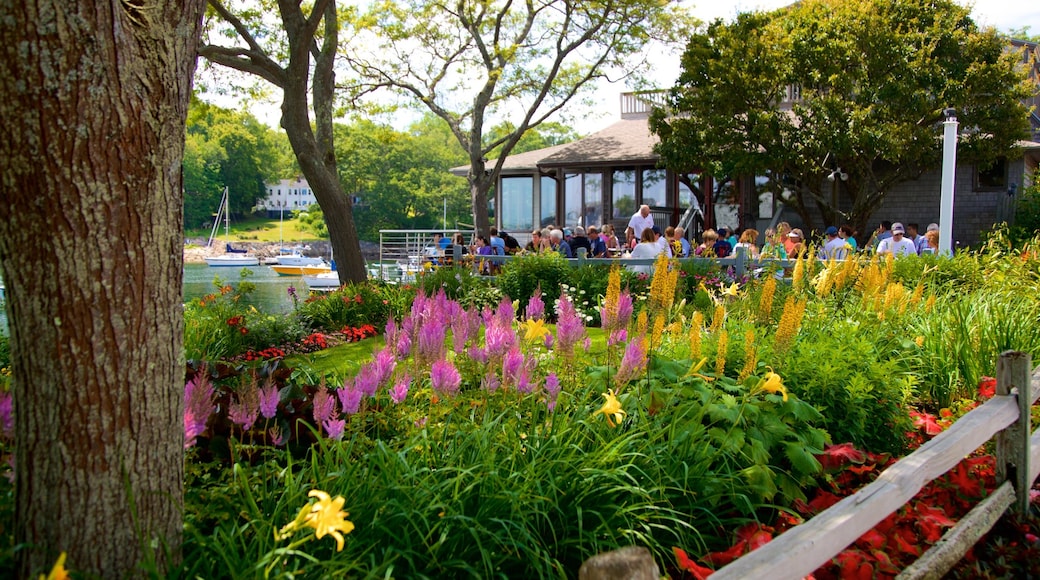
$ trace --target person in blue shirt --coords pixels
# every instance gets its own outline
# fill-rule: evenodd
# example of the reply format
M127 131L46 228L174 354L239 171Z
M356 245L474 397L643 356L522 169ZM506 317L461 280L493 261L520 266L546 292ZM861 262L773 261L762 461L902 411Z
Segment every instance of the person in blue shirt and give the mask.
M440 250L444 251L448 249L453 245L450 238L446 237L441 233L434 233L434 243L438 246Z
M596 226L589 226L588 230L588 238L590 242L591 248L589 257L596 258L603 258L607 257L607 249L606 244L601 237Z
M574 257L573 253L568 243L564 239L564 232L559 229L553 229L550 233L550 242L552 249L560 253L564 257L569 259Z
M506 248L504 240L499 235L498 229L495 227L490 227L490 245L494 254L497 255L506 255Z

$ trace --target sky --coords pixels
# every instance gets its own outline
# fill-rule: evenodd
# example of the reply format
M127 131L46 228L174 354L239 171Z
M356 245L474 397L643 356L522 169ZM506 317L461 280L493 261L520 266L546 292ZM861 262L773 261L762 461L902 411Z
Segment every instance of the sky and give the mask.
M972 16L977 23L983 26L992 26L1002 31L1027 27L1032 35L1040 35L1040 3L1035 0L980 0L973 2L954 0L959 4L972 7ZM573 114L568 121L578 133L586 135L604 128L620 118L620 94L632 90L621 83L602 85L595 93L593 108ZM772 10L789 4L794 0L696 0L679 0L698 18L706 23L718 18L731 21L738 13L756 10ZM659 87L668 87L673 85L679 73L679 53L658 60L653 78ZM278 127L280 111L277 104L254 104L249 109L257 118L273 127ZM411 121L420 115L400 112L394 118L386 120L400 130L404 130ZM232 98L214 98L221 106L234 106Z

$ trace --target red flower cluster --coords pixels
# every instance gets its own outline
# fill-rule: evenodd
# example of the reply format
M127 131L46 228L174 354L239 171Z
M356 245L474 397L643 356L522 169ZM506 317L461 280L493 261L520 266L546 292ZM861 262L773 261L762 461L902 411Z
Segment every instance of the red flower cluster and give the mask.
M301 342L301 350L307 352L311 352L328 348L328 343L325 335L319 332L315 332L304 338Z
M285 351L276 347L269 347L258 352L250 350L243 356L244 360L248 361L265 360L277 358L285 358Z
M243 317L239 315L238 316L234 316L230 318L226 321L227 325L233 327L237 326L243 322Z
M352 297L344 295L340 298L344 301L342 302L348 303L353 302L357 304L361 304L363 302L361 294L357 294Z
M364 324L358 327L345 326L340 331L346 342L357 342L376 335L377 333L375 327L370 324Z

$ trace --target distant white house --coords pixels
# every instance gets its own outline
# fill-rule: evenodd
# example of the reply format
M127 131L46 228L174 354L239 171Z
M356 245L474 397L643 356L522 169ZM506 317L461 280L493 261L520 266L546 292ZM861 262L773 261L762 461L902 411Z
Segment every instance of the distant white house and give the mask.
M307 180L301 177L297 177L293 179L284 179L276 183L266 183L265 186L267 194L265 198L258 200L257 208L266 212L269 218L278 217L284 213L288 214L295 210L306 210L313 204L317 203L312 190L309 186Z

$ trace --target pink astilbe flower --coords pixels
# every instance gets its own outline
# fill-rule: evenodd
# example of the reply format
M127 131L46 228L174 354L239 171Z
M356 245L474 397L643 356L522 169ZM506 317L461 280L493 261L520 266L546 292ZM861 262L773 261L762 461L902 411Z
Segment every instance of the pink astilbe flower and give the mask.
M280 447L286 442L287 438L285 434L281 430L280 426L274 425L268 430L268 434L270 442L273 446Z
M384 343L389 346L396 344L398 334L400 330L396 322L393 317L389 317L384 328Z
M502 368L502 372L503 386L508 387L512 385L517 385L524 366L525 359L523 354L518 347L514 346L506 354L503 359Z
M184 413L185 425L185 449L195 444L196 438L204 432L209 419L215 409L214 400L214 389L204 371L196 374L194 378L185 385L185 408Z
M554 411L561 388L558 376L554 373L549 373L546 377L544 387L547 394L547 406L550 413Z
M619 293L617 309L617 328L627 328L630 323L633 312L633 300L630 293L627 289Z
M498 361L518 342L515 331L512 326L512 323L506 324L502 324L498 319L494 319L491 325L486 328L485 335L485 347L487 351L489 360Z
M360 405L363 395L362 389L358 387L355 380L347 379L344 383L343 387L337 390L336 394L341 404L343 410L348 416L356 414L360 410Z
M277 387L272 380L268 380L260 391L259 396L259 402L260 412L263 417L270 420L276 416L280 399L280 394Z
M646 369L647 361L647 347L644 333L640 334L630 341L627 346L619 368L615 377L617 384L622 385L633 379L637 375Z
M460 312L458 316L452 318L451 324L453 339L453 347L455 352L463 352L467 343L478 334L481 322L479 313L476 309L473 308Z
M397 363L391 350L384 348L377 353L373 361L373 368L377 382L377 388L382 385L388 382L392 375Z
M405 401L409 391L411 382L411 375L405 374L399 377L390 391L391 400L396 404L399 404Z
M431 384L435 391L447 396L453 396L458 393L461 382L461 376L453 363L445 359L441 359L433 363L431 370Z
M312 401L313 409L313 416L315 423L319 426L332 417L336 410L336 401L323 385L315 394Z
M504 297L500 302L496 310L495 315L496 320L503 326L511 326L516 318L512 303L509 299Z
M14 435L13 424L13 400L11 392L2 392L0 395L0 426L3 436L6 440L12 440Z
M496 373L488 373L483 378L481 382L481 388L490 393L494 393L501 385L501 380Z
M323 422L323 426L326 433L327 438L335 440L341 440L345 429L346 421L343 419L330 419Z
M540 284L536 288L533 295L529 298L526 310L526 319L531 320L539 320L544 317L545 305L541 297L542 294Z
M487 350L476 345L468 347L470 348L466 351L469 358L483 365L487 363L489 359Z
M404 359L408 357L411 351L412 342L409 335L402 333L398 337L395 346L395 355L400 359Z
M440 321L431 320L426 322L418 329L418 347L416 355L419 359L428 363L443 358L446 352L445 340L446 338L446 326Z
M516 384L516 389L518 393L527 394L532 392L537 385L531 381L531 371L526 364L521 368L517 377Z
M562 294L557 305L556 350L567 356L573 355L574 348L583 337L585 333L583 321L567 295Z
M259 401L259 397L250 396L244 393L235 400L231 401L228 406L228 418L235 424L239 426L245 431L250 430L257 419L260 411Z
M552 349L553 345L555 341L555 337L551 333L547 333L543 338L544 344L547 349Z
M627 339L627 330L623 328L610 332L606 346L611 347L624 343Z
M375 365L370 363L362 366L355 378L354 385L361 394L366 397L371 397L375 396L379 386L378 370Z

